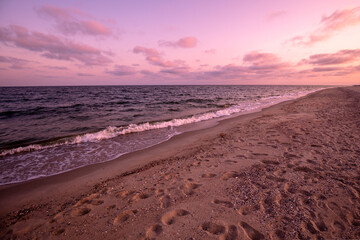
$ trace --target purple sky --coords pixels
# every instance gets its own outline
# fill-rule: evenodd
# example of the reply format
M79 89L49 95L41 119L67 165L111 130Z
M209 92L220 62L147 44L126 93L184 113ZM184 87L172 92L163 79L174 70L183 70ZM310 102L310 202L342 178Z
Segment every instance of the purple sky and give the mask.
M0 4L0 86L59 85L181 84L338 84L343 85L360 83L360 4L358 0L342 0L264 1L257 0L251 1L222 1L206 0L192 1L184 0L150 1L146 0L120 1L54 1L2 0Z

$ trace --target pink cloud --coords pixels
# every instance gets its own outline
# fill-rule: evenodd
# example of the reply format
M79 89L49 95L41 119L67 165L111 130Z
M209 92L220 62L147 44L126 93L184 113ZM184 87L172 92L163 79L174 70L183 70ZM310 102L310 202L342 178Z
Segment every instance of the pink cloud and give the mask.
M230 64L222 66L215 66L212 70L198 71L193 71L187 66L170 67L161 70L155 75L162 78L171 77L177 77L187 79L208 79L214 80L219 79L223 80L225 79L229 80L240 79L247 80L263 78L273 78L288 74L294 71L294 67L289 64L282 61L277 55L269 53L263 53L254 51L245 55L243 59L243 64L241 65ZM153 54L155 50L151 49L148 49L149 54ZM209 67L207 64L203 66Z
M176 75L182 74L189 73L189 67L175 67L177 68L164 69L159 72L164 73Z
M289 66L289 64L281 61L281 60L277 55L270 53L263 53L256 51L254 51L247 54L243 57L243 62L247 65L249 70L260 71L270 71L278 69L285 68Z
M342 11L337 10L329 16L325 16L321 18L320 26L315 30L309 34L302 36L297 36L291 39L290 38L290 42L296 45L303 45L308 46L318 42L323 41L329 38L339 31L347 27L355 25L360 23L360 6L355 8L342 10Z
M7 28L4 27L0 28L0 41L6 44L10 44L32 51L41 53L41 55L47 58L71 61L76 60L87 65L103 65L112 61L109 58L105 57L99 49L83 44L79 44L63 39L62 39L50 34L45 34L34 31L30 32L24 27L16 25L12 25Z
M270 63L279 62L279 58L277 55L270 53L262 53L257 51L253 51L249 53L245 55L244 54L243 60L244 62L253 64L254 65L261 65Z
M300 79L305 80L312 78L325 79L329 77L336 77L341 76L352 77L360 72L360 66L320 66L304 65L299 68L299 65L296 65L285 62L278 56L276 54L254 51L244 55L243 60L243 64L238 65L234 64L229 64L220 66L216 66L211 69L210 66L206 65L206 70L199 69L192 71L188 66L167 67L155 72L151 72L146 70L138 71L146 78L159 80L161 81L176 80L174 81L187 79L188 83L201 82L203 81L215 83L226 83L230 82L235 83L249 82L258 83L263 83L263 81L268 81L272 83L288 83L289 79L293 79L298 82ZM138 49L139 52L151 55L159 53L154 49ZM345 52L349 50L342 50L341 52Z
M94 76L96 75L84 73L77 73L78 76L83 77L87 77Z
M341 50L335 53L329 54L319 54L311 55L308 59L304 59L299 63L302 64L323 65L331 65L342 64L357 61L360 57L360 49L355 49L351 50L345 49L347 50Z
M312 71L317 72L330 72L342 70L342 68L338 67L316 67L318 68L313 68Z
M125 76L132 75L136 74L135 68L129 66L121 65L116 65L113 70L108 70L105 72L116 76Z
M43 66L49 69L60 70L68 70L68 68L67 67L55 66Z
M216 52L216 49L208 49L204 51L204 53L209 54L216 54L217 50Z
M194 37L185 37L175 41L167 41L161 40L158 42L159 46L164 47L171 47L178 48L176 47L187 48L192 48L196 47L197 43L197 39Z
M146 57L146 59L150 64L168 68L173 67L179 67L184 65L184 62L180 60L172 61L168 61L163 59L159 52L155 49L151 48L147 48L139 46L136 46L133 50L134 53L137 54L139 53L142 54Z
M16 58L12 57L0 56L0 63L6 63L10 64L10 68L13 69L21 69L25 68L28 63L31 63L35 61L31 61L23 59Z
M49 5L46 5L38 9L38 13L42 16L48 17L54 19L56 23L56 28L61 32L68 35L79 33L86 35L94 35L92 36L100 35L104 36L111 35L112 31L104 25L94 20L80 20L77 18L78 16L85 17L90 17L90 15L82 12L76 9L62 8L57 7Z
M269 20L273 20L280 17L284 15L286 15L287 12L286 11L278 10L280 11L275 11L270 13L267 17L266 19Z
M317 67L310 66L306 69L298 69L299 65L294 65L282 61L277 55L270 53L263 53L255 51L246 54L243 58L243 64L241 65L230 64L222 66L216 66L213 70L209 71L198 72L197 76L210 79L223 79L242 80L275 79L304 78L342 76L355 74L360 71L359 66L326 66L328 65L339 64L354 61L360 57L360 50L356 49L357 50L342 50L332 54L321 54L313 55L306 59L306 63ZM304 59L302 65L306 66Z

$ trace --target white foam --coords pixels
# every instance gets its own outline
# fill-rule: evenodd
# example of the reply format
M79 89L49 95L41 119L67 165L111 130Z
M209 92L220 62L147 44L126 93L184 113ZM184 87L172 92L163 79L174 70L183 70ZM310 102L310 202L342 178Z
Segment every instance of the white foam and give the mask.
M165 121L150 123L149 122L140 124L131 124L125 127L120 127L110 126L103 130L97 132L80 135L70 138L62 142L46 145L35 144L2 151L0 156L12 155L17 153L35 151L63 145L84 143L89 142L95 142L116 137L122 135L139 132L164 128L171 128L181 126L187 124L200 122L216 118L226 117L236 113L251 111L281 102L299 97L319 90L319 89L314 90L299 92L295 94L279 96L275 96L261 99L260 101L250 102L246 102L223 109L212 112L210 112L199 114L186 118L179 118Z

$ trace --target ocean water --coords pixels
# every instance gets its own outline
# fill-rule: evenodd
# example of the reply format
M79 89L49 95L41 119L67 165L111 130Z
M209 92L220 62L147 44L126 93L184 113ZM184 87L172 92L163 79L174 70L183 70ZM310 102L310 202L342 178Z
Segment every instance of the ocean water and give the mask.
M28 87L0 88L0 185L25 181L36 178L57 174L91 164L112 160L122 155L152 146L168 140L172 137L185 131L195 124L200 126L205 124L209 121L215 121L256 110L287 100L293 99L324 88L326 86L83 86L79 87Z

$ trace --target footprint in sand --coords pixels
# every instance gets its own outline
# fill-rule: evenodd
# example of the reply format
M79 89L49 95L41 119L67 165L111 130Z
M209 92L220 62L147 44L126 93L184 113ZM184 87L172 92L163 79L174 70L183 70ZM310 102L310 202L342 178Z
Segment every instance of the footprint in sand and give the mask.
M284 175L285 175L286 171L287 170L281 169L277 170L274 172L274 175L280 177Z
M161 196L159 199L160 203L160 207L162 208L166 208L170 207L171 203L171 198L167 195L163 195L165 196Z
M258 240L265 239L264 235L255 229L247 223L243 221L242 220L239 224L239 225L243 230L245 234L246 235L252 240Z
M224 207L231 208L233 207L233 204L231 202L222 200L221 200L216 199L212 200L212 203L224 206Z
M146 240L149 239L153 239L161 233L162 231L163 230L161 225L157 224L153 225L147 228L145 236L146 236L145 238Z
M350 213L345 209L341 208L337 203L333 202L327 202L326 204L329 209L336 215L342 219L340 220L346 221L344 222L348 221L349 222L348 216L344 215L348 213Z
M306 166L300 166L293 168L294 171L306 173L310 173L314 172L313 170Z
M224 163L229 163L230 164L237 163L237 161L233 160L225 160Z
M285 232L279 229L277 229L273 231L270 234L270 238L273 240L282 240L286 238L286 236Z
M82 216L87 214L92 210L89 208L85 207L81 207L76 209L75 209L71 212L71 216L75 217L76 216Z
M275 202L278 206L282 206L285 202L288 196L283 192L281 191L277 191L275 198L274 202L275 200Z
M96 194L91 194L91 195L80 200L72 207L76 208L85 204L98 205L102 204L104 201L100 199L96 199L99 197L99 194L98 194L94 193Z
M218 239L222 240L234 240L238 239L238 231L236 226L234 225L228 225L227 227L226 225L226 230L224 234Z
M224 233L225 231L225 227L223 225L215 224L217 223L208 222L204 222L204 223L200 225L200 228L209 234L215 235L219 235Z
M279 183L284 182L287 180L284 178L275 176L268 174L264 175L266 176L266 178L273 182L281 182Z
M345 189L347 189L347 190L351 197L351 199L355 200L360 198L360 190L355 187L350 186L346 186Z
M63 228L59 228L61 229L58 229L52 232L53 237L54 236L58 236L64 233L65 231L65 229Z
M315 200L314 200L317 207L320 208L327 210L328 210L328 208L324 201L322 201L327 199L324 195L320 194L316 194L314 197Z
M104 201L100 199L95 199L91 200L91 202L89 204L97 206L98 205L100 205L104 203Z
M313 194L305 190L299 189L301 190L298 190L299 193L307 197L311 197Z
M270 155L266 153L261 153L253 152L255 153L250 153L255 157L264 157Z
M286 184L285 182L284 188L285 192L292 194L295 194L296 192L297 187L296 186L295 184L291 182L287 182Z
M334 221L332 225L332 226L335 231L340 230L341 232L345 230L345 226L340 222L338 221Z
M201 177L204 178L212 178L216 176L216 174L210 173L205 173L207 174L202 174Z
M127 210L121 213L114 219L113 224L115 225L120 224L125 222L131 217L135 216L135 215L137 212L137 210Z
M304 197L300 197L300 201L301 205L305 206L306 205L310 207L315 205L317 203L310 197L306 197L306 196Z
M278 165L281 163L279 161L271 160L262 160L262 164L263 163L267 165Z
M177 209L168 212L161 217L161 222L165 225L170 225L174 223L177 216L184 216L189 214L189 212L185 210L181 209Z
M129 201L129 203L135 203L139 201L147 198L151 196L150 195L145 193L138 193L134 195Z
M160 197L164 195L165 195L165 191L162 189L156 189L155 193L155 197Z
M328 230L327 226L326 225L322 219L319 219L319 220L315 222L315 224L318 230L323 232Z
M310 221L308 221L304 223L303 226L304 231L305 229L312 234L317 234L319 233L315 228L312 222Z
M121 191L115 194L115 197L119 198L124 199L129 196L135 193L135 191L131 190L125 190Z
M200 186L201 186L200 184L196 184L196 183L189 182L184 185L179 187L179 190L182 190L183 194L186 195L191 195L193 194L195 189L196 189Z
M240 176L240 174L234 171L229 171L225 173L224 173L221 178L221 180L227 180L231 178L236 178Z
M259 203L260 203L260 207L263 212L267 214L270 214L274 212L273 205L274 207L274 202L275 202L273 198L273 197L270 196L270 194L266 195L268 196L263 196L261 199Z
M299 158L299 156L288 152L284 152L283 154L284 158L289 159L295 158Z
M238 209L238 213L242 215L248 215L255 211L259 210L260 209L260 205L256 204L253 205L243 206Z

